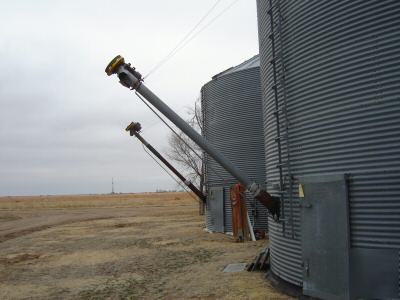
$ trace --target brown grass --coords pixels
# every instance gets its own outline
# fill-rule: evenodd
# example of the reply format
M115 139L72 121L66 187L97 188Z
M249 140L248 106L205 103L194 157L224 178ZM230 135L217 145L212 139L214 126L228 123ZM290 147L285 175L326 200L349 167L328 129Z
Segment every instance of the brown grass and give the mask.
M46 209L85 208L123 207L144 206L187 205L192 205L196 201L186 194L177 192L175 193L151 193L129 194L116 194L112 195L108 194L100 195L73 195L51 196L18 196L0 197L0 210L38 209Z
M234 243L231 237L223 234L210 234L204 231L204 218L198 215L198 205L186 194L179 193L155 194L22 197L0 198L0 239L6 232L11 233L11 237L0 242L0 299L224 299L288 299L288 297L275 291L259 272L222 273L223 268L230 263L249 262L261 248L265 246L266 241Z

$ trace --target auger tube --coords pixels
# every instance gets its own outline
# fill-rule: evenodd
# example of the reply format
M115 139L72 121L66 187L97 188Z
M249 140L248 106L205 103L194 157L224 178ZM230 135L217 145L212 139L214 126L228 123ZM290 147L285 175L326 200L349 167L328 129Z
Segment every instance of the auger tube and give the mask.
M130 134L132 136L134 136L148 149L176 175L204 204L206 201L206 197L191 181L187 179L174 167L150 144L144 139L140 133L141 129L141 124L137 122L131 122L126 129Z

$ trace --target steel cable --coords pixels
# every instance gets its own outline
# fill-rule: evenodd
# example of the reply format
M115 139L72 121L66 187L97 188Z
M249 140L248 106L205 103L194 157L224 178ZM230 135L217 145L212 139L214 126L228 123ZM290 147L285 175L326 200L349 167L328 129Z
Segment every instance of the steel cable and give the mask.
M191 35L194 31L201 23L214 9L221 0L218 0L206 14L201 19L189 33L171 50L167 56L163 59L144 76L143 79L147 78L158 69L173 57L196 37L213 23L226 12L235 4L240 0L235 0L218 14L199 30L192 35Z
M163 119L161 115L157 113L137 91L135 91L135 93L138 97L154 114L171 130L187 147L197 156L202 160L203 160L203 157L196 152L172 127ZM224 182L226 182L226 181L215 169L210 166L207 167Z
M199 202L200 202L200 199L195 198L192 194L192 193L187 190L186 186L185 186L172 175L157 159L149 152L147 150L142 143L142 147L147 154L165 171L182 189L186 192L195 200Z
M171 51L166 55L164 59L161 60L144 76L144 80L146 78L155 71L159 68L165 63L173 56L176 54L176 50L181 46L181 44L185 42L190 36L200 25L210 14L221 1L222 0L217 0L209 10L201 18L189 32L185 35L183 39L181 39Z

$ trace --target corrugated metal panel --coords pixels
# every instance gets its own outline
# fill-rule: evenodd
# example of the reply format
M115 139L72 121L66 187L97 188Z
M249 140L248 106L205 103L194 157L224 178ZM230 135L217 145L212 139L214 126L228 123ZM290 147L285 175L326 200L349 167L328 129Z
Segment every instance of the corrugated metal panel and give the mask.
M264 148L262 122L259 58L256 56L235 67L214 76L212 80L202 87L202 106L204 121L204 135L219 151L252 179L261 184L265 181L264 158ZM206 185L208 189L213 186L224 186L225 190L225 232L232 232L231 209L229 191L231 186L238 181L233 177L211 158L206 156ZM247 202L251 220L255 217L255 229L267 229L267 210L259 204L255 204L255 200L247 194Z
M283 54L276 64L279 78L284 74L289 138L290 166L293 176L335 173L350 173L350 216L351 246L363 248L400 248L400 49L400 1L274 1L272 14L276 25L275 32L276 54ZM267 0L258 0L258 15L262 85L264 100L263 106L266 149L266 168L268 185L279 182L279 172L277 166L276 123L273 113L275 108L273 88L274 83L271 64L272 55L270 33L269 5ZM282 224L270 223L272 271L289 282L300 285L302 281L299 239L298 197L294 193L294 238L291 237L290 224L285 224L285 235ZM278 85L279 106L285 106L283 84ZM284 210L286 218L290 209L286 196ZM287 145L282 142L282 157L286 157ZM282 121L281 130L286 130Z

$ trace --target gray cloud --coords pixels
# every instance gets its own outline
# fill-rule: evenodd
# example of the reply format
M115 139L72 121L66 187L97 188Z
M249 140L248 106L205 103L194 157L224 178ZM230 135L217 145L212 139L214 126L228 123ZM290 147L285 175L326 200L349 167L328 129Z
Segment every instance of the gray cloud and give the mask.
M122 54L143 73L152 68L186 33L209 8L214 1L185 1L181 0L161 1L55 1L45 0L33 1L23 0L3 3L0 15L0 195L100 193L109 192L111 188L111 177L115 178L117 191L124 192L152 191L158 188L174 188L175 184L144 152L140 144L123 130L130 121L138 121L143 124L145 137L159 150L166 150L168 131L132 92L120 86L115 78L108 78L104 72L105 65L117 54ZM198 96L201 86L215 74L254 55L258 51L255 1L241 0L231 9L145 82L154 91L181 115L185 114L185 107L190 106ZM232 2L226 0L221 2L220 9Z

